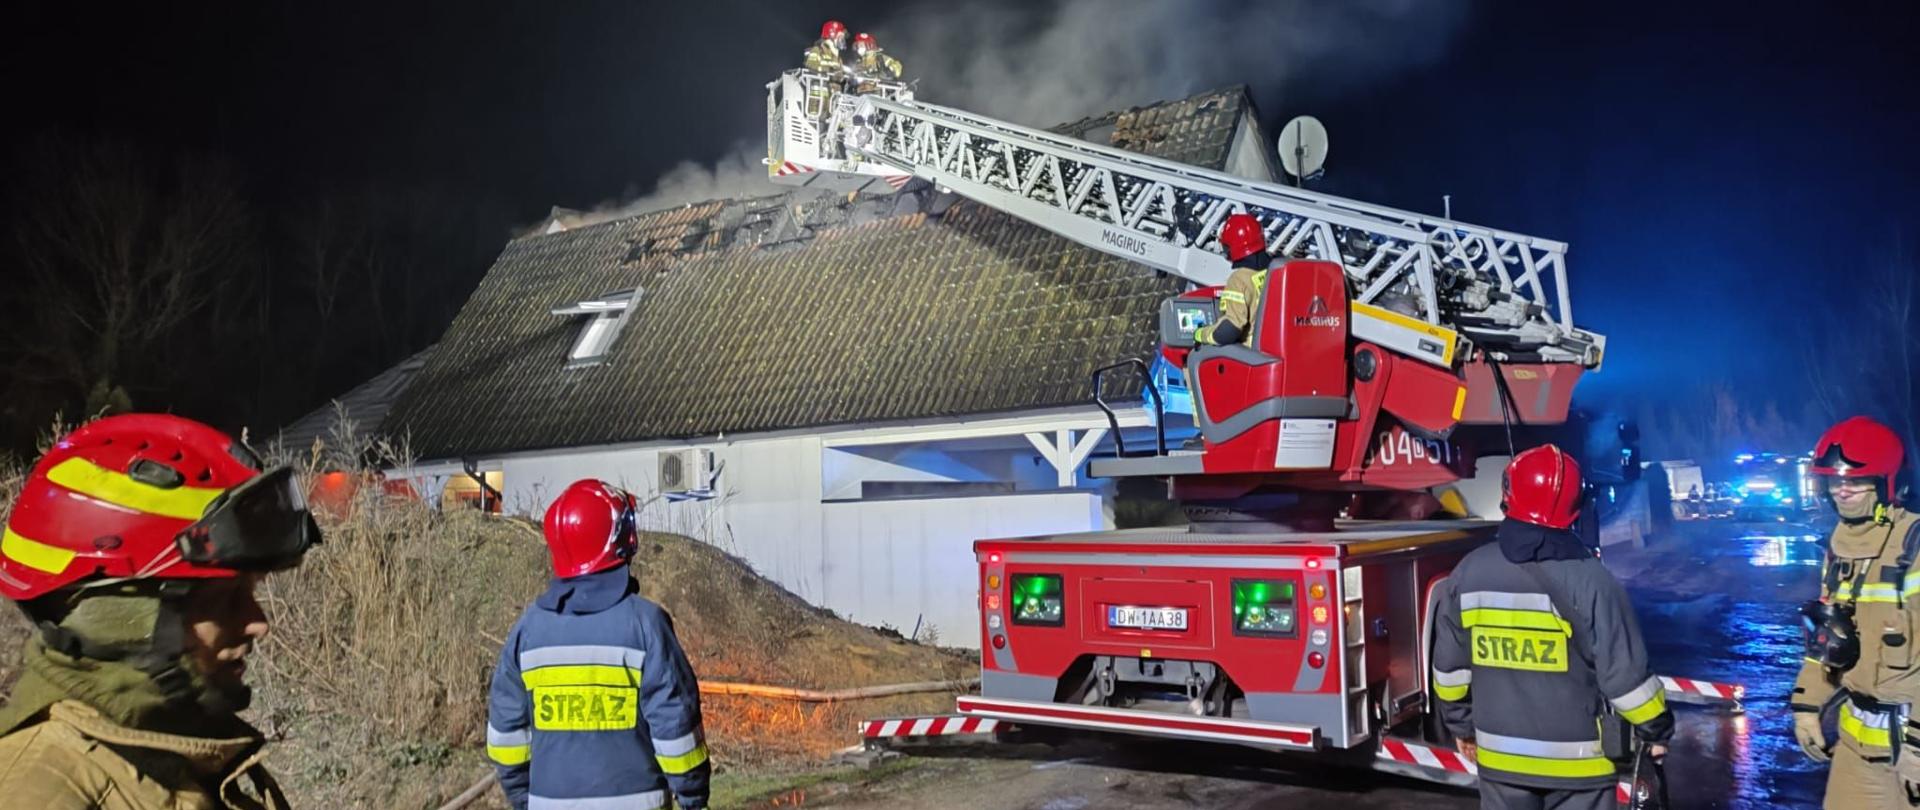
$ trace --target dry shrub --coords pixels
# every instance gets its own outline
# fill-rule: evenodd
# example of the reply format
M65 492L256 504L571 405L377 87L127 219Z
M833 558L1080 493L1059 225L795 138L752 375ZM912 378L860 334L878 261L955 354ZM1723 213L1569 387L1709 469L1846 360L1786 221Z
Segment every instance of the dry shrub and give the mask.
M263 727L288 741L273 759L293 762L290 787L325 806L423 806L476 774L469 766L442 780L437 773L483 740L487 693L500 638L543 583L543 551L537 535L525 522L493 518L465 510L436 513L416 502L361 495L346 518L325 522L326 540L299 569L270 577L260 592L275 627L256 655L257 712ZM395 794L395 785L408 786L414 795Z
M32 628L22 613L11 605L0 605L0 691L9 692L19 676L24 643ZM5 452L0 452L0 526L4 526L10 516L12 506L22 486L29 467L27 463Z
M301 807L434 807L489 771L482 752L489 682L501 642L515 619L546 583L547 562L538 527L525 519L492 517L460 508L439 513L416 501L381 495L373 470L405 464L405 452L336 430L331 440L293 456L279 449L271 454L314 473L342 470L364 482L341 514L320 514L325 540L298 569L268 577L259 592L274 628L254 655L252 719L275 740L268 761ZM644 594L667 608L700 678L826 689L969 677L978 670L975 660L844 621L796 597L711 542L652 531L643 537L634 568ZM809 764L856 741L855 721L865 717L951 711L952 694L930 694L830 705L711 694L702 700L718 779ZM14 610L0 610L0 687L11 685L28 628ZM0 514L16 493L25 465L0 457ZM708 523L677 519L652 525L706 534ZM500 806L496 791L478 806Z

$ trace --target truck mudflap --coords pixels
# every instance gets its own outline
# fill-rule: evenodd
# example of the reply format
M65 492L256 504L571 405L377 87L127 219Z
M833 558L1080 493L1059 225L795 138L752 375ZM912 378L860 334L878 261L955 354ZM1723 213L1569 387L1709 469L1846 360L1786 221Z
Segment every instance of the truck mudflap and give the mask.
M955 702L961 715L997 719L1013 723L1049 726L1293 749L1310 751L1320 749L1322 741L1318 728L1239 719L1066 704L969 696L961 696Z

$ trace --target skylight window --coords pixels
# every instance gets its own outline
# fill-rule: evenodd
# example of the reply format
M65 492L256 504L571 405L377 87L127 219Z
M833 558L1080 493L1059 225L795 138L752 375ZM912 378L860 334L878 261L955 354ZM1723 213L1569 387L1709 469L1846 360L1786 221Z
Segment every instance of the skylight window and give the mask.
M589 367L606 363L613 345L623 330L633 302L642 292L636 288L606 294L598 298L585 300L551 309L553 315L584 317L585 321L569 353L566 369Z

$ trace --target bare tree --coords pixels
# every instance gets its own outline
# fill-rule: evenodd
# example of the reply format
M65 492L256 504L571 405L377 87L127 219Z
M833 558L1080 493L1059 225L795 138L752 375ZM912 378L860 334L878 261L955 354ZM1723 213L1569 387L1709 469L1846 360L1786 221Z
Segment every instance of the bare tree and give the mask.
M1898 236L1881 256L1830 275L1846 281L1836 287L1840 298L1827 305L1831 315L1808 327L1802 338L1810 395L1827 423L1861 413L1889 421L1913 445L1919 396L1913 363L1920 360L1920 310L1916 306L1916 273L1920 273L1909 240Z
M20 292L32 304L10 340L24 381L54 386L68 402L97 390L109 399L125 398L118 390L129 375L165 378L166 343L227 292L246 254L246 209L231 171L218 162L190 158L163 165L150 162L129 144L114 142L70 142L48 137L36 142L18 185L13 248L25 277Z

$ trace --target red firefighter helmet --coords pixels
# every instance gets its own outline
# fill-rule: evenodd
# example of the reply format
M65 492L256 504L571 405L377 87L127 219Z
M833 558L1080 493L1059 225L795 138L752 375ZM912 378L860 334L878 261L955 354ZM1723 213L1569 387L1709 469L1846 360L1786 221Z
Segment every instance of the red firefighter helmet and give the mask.
M597 479L584 479L571 484L549 507L544 518L544 536L549 548L554 574L561 579L598 572L622 565L632 558L637 548L637 502L632 494Z
M1884 482L1880 493L1889 504L1898 505L1905 497L1897 483L1904 462L1904 445L1898 434L1884 424L1863 416L1855 416L1833 426L1820 437L1814 452L1814 459L1808 470L1815 475L1848 478L1876 478Z
M822 26L820 38L824 40L833 41L837 45L841 43L846 35L847 29L844 24L836 20L828 20Z
M1228 216L1220 228L1219 239L1230 261L1236 262L1245 257L1265 249L1266 244L1265 235L1258 220L1251 215L1242 213Z
M854 36L852 43L855 53L859 55L864 55L869 52L878 49L877 41L874 36L869 33L861 32Z
M1527 450L1514 457L1506 471L1504 486L1504 507L1507 517L1524 522L1555 529L1568 529L1580 513L1583 484L1581 471L1576 461L1555 445L1547 444Z
M25 481L0 541L0 595L21 602L97 578L160 579L232 578L242 571L272 570L293 565L320 537L289 467L261 471L261 461L247 448L220 431L196 421L170 415L128 414L94 420L59 440L37 463Z

